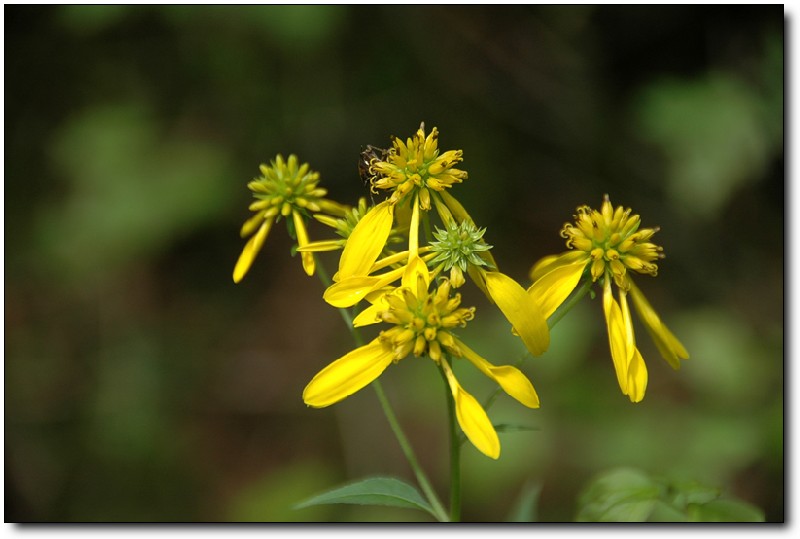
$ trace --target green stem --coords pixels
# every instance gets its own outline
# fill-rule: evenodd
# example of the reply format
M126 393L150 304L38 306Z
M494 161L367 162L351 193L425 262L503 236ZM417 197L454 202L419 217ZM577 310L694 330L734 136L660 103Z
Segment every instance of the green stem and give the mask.
M371 384L377 396L388 422L408 462L415 474L419 485L432 507L438 520L444 522L449 521L448 515L420 464L385 394L380 381L376 379ZM363 345L363 340L359 332L353 326L353 318L347 309L339 308L339 312L358 346ZM331 279L320 261L316 258L316 267L319 278L327 288L331 285Z
M461 514L461 470L460 466L461 446L462 441L459 433L455 408L455 402L444 370L440 367L439 369L444 381L448 409L450 448L450 521L459 523Z
M399 424L396 417L379 381L375 380L371 385L375 390L388 421L406 457L416 476L420 487L430 503L437 517L440 521L445 522L449 520L448 515L421 467L408 440Z
M548 328L552 329L589 291L593 282L591 279L586 279L583 285L570 296L567 301L563 302L548 319L547 322Z

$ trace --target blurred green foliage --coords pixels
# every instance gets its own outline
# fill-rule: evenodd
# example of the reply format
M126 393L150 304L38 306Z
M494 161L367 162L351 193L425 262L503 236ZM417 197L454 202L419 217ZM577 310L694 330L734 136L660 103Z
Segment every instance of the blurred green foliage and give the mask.
M653 478L635 469L622 468L605 472L597 477L584 489L579 498L579 511L575 519L580 522L764 522L763 512L757 508L741 501L721 498L721 493L716 489L693 481L669 480Z
M657 278L636 281L692 355L676 373L663 363L640 325L636 331L651 376L646 400L632 406L616 387L599 300L586 300L555 328L550 352L523 365L542 398L542 409L529 411L501 395L490 412L494 421L536 429L501 433L502 457L497 463L464 446L465 519L571 521L578 512L578 494L596 474L622 466L708 484L761 509L767 522L784 520L783 384L784 178L783 132L784 24L782 6L405 6L16 6L5 8L5 366L5 521L402 521L420 518L408 509L349 506L291 507L308 496L359 477L382 475L414 480L372 394L366 390L327 410L307 410L299 395L312 375L352 346L338 314L321 301L322 285L302 273L285 234L275 231L244 282L234 287L230 274L242 245L237 231L248 215L246 183L277 153L295 153L319 172L333 199L352 204L367 194L355 170L362 145L388 145L390 135L408 136L423 121L440 129L441 148L463 148L469 179L454 192L482 227L504 272L523 282L537 257L565 250L557 231L580 204L598 205L604 193L662 229L655 238L667 254ZM439 493L447 492L447 442L442 382L430 361L409 359L387 370L383 384ZM468 339L474 349L496 363L515 362L523 349L474 288L464 291L464 303L478 306ZM492 392L491 384L473 370L454 365L460 381L480 399ZM312 225L311 239L325 238L325 227ZM334 255L320 257L329 269L337 263Z

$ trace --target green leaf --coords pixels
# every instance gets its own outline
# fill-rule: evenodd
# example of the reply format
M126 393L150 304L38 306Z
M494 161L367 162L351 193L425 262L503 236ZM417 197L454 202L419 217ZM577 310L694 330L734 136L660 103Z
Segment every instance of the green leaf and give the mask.
M687 515L683 512L663 501L660 500L655 503L647 520L649 522L687 522Z
M696 522L765 522L765 517L763 511L756 507L748 503L736 500L726 500L718 499L705 504L689 504L688 509L689 521Z
M701 484L695 481L675 481L669 484L669 491L673 494L672 504L677 507L684 508L689 504L705 504L719 498L721 493L719 488L711 487Z
M541 483L526 482L523 487L517 500L513 507L507 520L509 522L536 522L537 518L537 507L542 486Z
M575 520L582 522L639 522L646 521L652 512L661 492L661 488L649 477L638 470L621 468L600 475L585 489L579 499L579 510Z
M294 506L297 509L323 504L349 504L390 506L422 510L437 518L431 506L422 497L415 487L395 478L385 477L371 477L348 484L310 498Z

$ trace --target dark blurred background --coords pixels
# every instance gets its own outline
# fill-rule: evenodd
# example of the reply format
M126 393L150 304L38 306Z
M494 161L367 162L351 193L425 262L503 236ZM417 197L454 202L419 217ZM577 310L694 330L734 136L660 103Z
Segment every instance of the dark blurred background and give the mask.
M496 462L464 449L464 513L466 520L503 521L525 485L540 484L539 520L571 521L580 489L597 473L621 465L712 484L763 509L768 520L784 520L783 389L784 255L784 14L779 6L258 7L5 6L5 521L338 521L418 519L420 514L401 509L331 506L292 510L292 504L339 483L377 473L414 481L370 388L324 411L309 409L301 401L302 388L318 370L353 347L337 311L322 302L320 281L305 276L283 225L275 227L245 282L234 286L230 273L244 242L238 234L251 198L245 184L278 153L295 153L319 172L333 199L353 204L366 193L355 169L361 147L411 135L422 121L439 129L442 149L463 149L469 179L452 191L483 227L502 270L526 286L529 267L541 256L565 250L558 231L582 203L598 207L604 193L662 229L654 238L667 252L657 279L644 275L635 280L692 356L677 373L667 366L637 320L637 339L651 374L646 399L635 406L619 392L609 353L600 301L587 299L554 329L551 351L523 366L539 391L543 407L533 412L502 396L489 413L496 422L519 422L538 430L500 434L504 454ZM381 379L420 457L444 499L447 491L447 444L443 387L432 362L409 359L389 369ZM502 319L469 284L463 295L479 312L462 337L496 364L516 361L522 350ZM467 390L483 400L493 386L472 369L455 366ZM311 239L330 238L328 228L312 223ZM334 254L320 258L329 270L337 265Z

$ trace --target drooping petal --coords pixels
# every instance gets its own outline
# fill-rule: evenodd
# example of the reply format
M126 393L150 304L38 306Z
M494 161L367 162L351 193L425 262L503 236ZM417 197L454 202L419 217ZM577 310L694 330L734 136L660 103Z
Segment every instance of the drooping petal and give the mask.
M534 264L530 271L529 275L532 282L535 282L548 273L561 266L574 264L580 261L587 262L588 256L585 251L573 250L556 255L549 255L542 258Z
M635 403L639 402L644 398L648 380L648 374L646 365L638 349L639 348L635 348L633 358L630 363L628 369L628 378L627 393L631 401Z
M689 358L689 354L681 343L661 321L659 317L639 289L631 281L630 292L634 306L662 356L670 365L674 369L680 369L680 360Z
M372 276L355 276L338 281L326 289L323 295L323 299L332 306L339 308L345 308L353 306L363 299L373 288L379 282L380 278Z
M412 202L412 212L409 230L409 258L418 256L419 246L419 222L420 218L419 197L415 196Z
M526 347L532 355L537 356L545 352L549 345L549 330L541 308L536 300L531 296L515 281L502 273L490 271L484 273L487 289L492 299L510 323L516 332L522 339Z
M272 224L275 218L268 218L261 226L256 233L250 239L245 246L235 266L233 273L233 281L238 284L247 273L251 266L255 257L262 247L267 237Z
M495 366L483 358L458 339L454 338L455 343L461 351L463 356L479 369L483 374L492 379L509 395L524 405L530 408L539 408L540 402L538 396L530 380L518 369L512 365Z
M462 430L473 445L480 451L491 458L498 459L500 454L500 446L499 439L495 430L485 411L474 397L461 388L446 360L441 360L441 365L447 378L454 400L457 420Z
M458 224L465 220L475 223L474 222L467 212L457 199L451 195L448 191L444 190L438 192L447 207Z
M385 245L391 230L393 219L393 208L388 201L384 201L373 208L356 224L348 239L340 259L338 273L341 280L354 276L362 276L367 274L370 268L380 254Z
M345 308L355 305L369 294L401 278L406 268L400 267L385 273L378 276L356 276L339 280L329 287L323 294L323 299L332 306L339 308Z
M619 299L620 311L622 315L622 319L625 332L625 346L627 351L629 365L632 360L635 350L636 350L635 339L630 311L627 300L627 292L623 289L619 289Z
M310 242L303 246L299 246L297 250L300 252L324 252L338 250L342 249L344 240L340 239L338 240L325 240Z
M292 214L299 247L304 247L309 243L307 231L301 215L298 211L293 211ZM310 276L314 274L315 266L314 256L313 252L301 252L302 265L306 273Z
M408 263L403 272L401 286L409 288L416 294L418 286L418 278L423 278L425 290L430 283L431 279L426 263L418 256L414 256L410 258Z
M617 376L619 385L624 395L628 393L628 365L633 354L633 350L629 351L626 345L626 331L621 311L617 302L613 297L610 279L607 278L604 284L603 306L607 327L609 343L613 362Z
M542 309L544 318L549 318L555 311L569 296L578 284L588 261L580 259L574 262L566 264L560 264L554 263L550 264L551 270L544 274L528 288L528 293L538 301Z
M383 343L377 338L368 344L358 348L331 363L319 372L309 383L303 391L303 400L307 405L319 408L328 406L337 402L358 391L376 379L392 362L392 350L384 348Z
M377 316L379 313L388 309L389 305L385 298L386 297L386 293L380 295L373 303L358 314L353 320L353 327L359 327L376 323L381 321Z
M246 221L242 226L240 230L240 234L242 238L246 237L252 234L265 220L264 212L258 212Z

